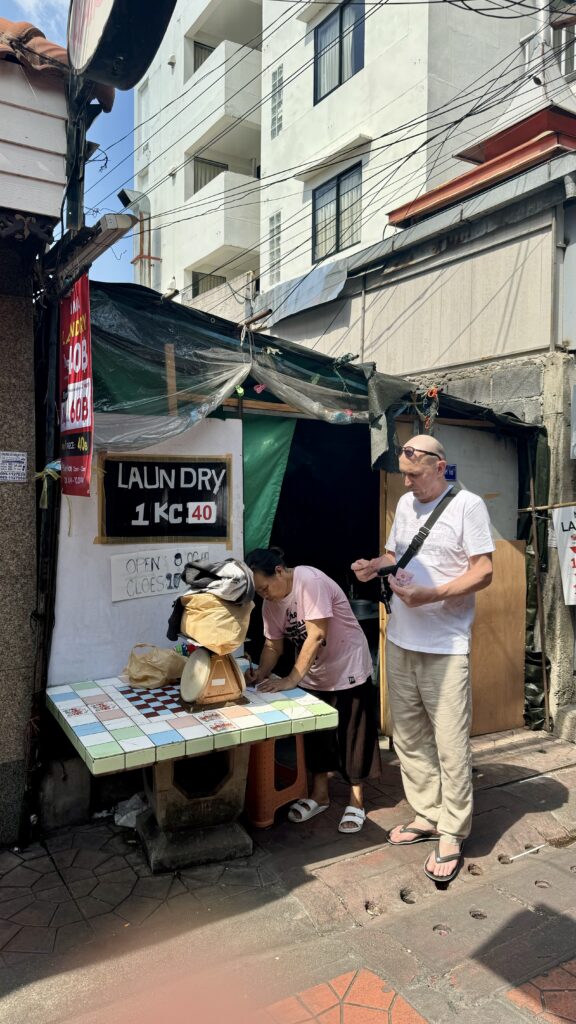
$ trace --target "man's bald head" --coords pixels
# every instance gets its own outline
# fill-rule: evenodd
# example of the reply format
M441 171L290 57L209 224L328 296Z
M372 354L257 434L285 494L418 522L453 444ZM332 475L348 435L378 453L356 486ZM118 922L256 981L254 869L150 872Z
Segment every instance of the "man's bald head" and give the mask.
M429 435L416 435L407 442L405 446L414 448L420 451L428 452L432 455L437 455L441 460L446 460L446 453L444 448L440 442L435 438Z

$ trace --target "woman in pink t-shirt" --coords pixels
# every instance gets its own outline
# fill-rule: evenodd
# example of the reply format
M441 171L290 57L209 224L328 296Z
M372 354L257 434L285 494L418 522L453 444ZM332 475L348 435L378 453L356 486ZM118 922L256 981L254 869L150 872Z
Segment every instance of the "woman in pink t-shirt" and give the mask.
M342 589L322 571L309 566L287 567L281 549L255 549L244 559L253 572L256 591L263 599L264 644L258 669L247 673L248 684L263 692L275 692L299 687L317 694L339 711L337 729L304 734L307 766L313 777L311 797L295 801L287 815L292 822L304 822L329 807L328 774L338 770L350 786L350 798L339 825L340 832L359 832L364 823L363 781L381 774L371 656L365 636ZM284 649L285 637L293 642L296 655L294 667L287 676L280 678L271 675Z

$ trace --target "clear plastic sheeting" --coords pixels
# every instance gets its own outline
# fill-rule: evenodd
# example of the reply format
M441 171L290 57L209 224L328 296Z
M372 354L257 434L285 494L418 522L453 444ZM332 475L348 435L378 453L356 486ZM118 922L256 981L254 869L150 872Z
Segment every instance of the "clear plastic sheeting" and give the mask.
M288 341L250 331L230 321L162 299L158 292L136 285L91 283L91 306L95 423L95 445L120 451L144 449L181 432L213 413L230 398L243 399L245 412L267 410L282 414L293 410L334 425L365 424L370 427L373 469L399 470L393 446L396 416L417 414L415 385L408 380L377 372L373 364L353 365L354 354L334 359ZM438 415L454 420L485 421L502 433L532 435L539 429L508 414L496 414L493 410L438 392Z
M334 424L369 423L366 379L361 369L350 365L349 359L335 360L289 342L247 331L235 323L162 299L157 292L135 285L91 283L91 314L95 420L95 448L142 449L181 432L207 416L232 397L258 400L260 405L283 403L305 414Z

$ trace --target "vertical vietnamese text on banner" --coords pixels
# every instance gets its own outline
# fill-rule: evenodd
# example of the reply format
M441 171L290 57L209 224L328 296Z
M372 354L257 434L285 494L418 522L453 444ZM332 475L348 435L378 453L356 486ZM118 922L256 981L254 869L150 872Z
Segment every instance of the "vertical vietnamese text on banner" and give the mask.
M90 293L88 275L84 274L73 286L70 292L60 303L60 391L61 475L63 493L80 496L89 496L91 472L93 429L93 408L90 321Z

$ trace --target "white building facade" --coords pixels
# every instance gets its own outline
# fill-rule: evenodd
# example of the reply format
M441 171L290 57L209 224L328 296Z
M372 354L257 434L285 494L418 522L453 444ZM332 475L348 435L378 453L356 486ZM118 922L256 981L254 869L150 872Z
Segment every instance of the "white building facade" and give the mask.
M525 71L523 49L536 24L531 18L487 18L449 4L380 4L359 0L323 3L318 0L181 0L148 75L135 92L136 139L135 190L145 194L139 209L143 228L135 243L135 280L163 291L174 279L183 301L238 321L247 317L255 290L266 291L383 239L388 210L464 168L453 155L490 126L510 85Z

